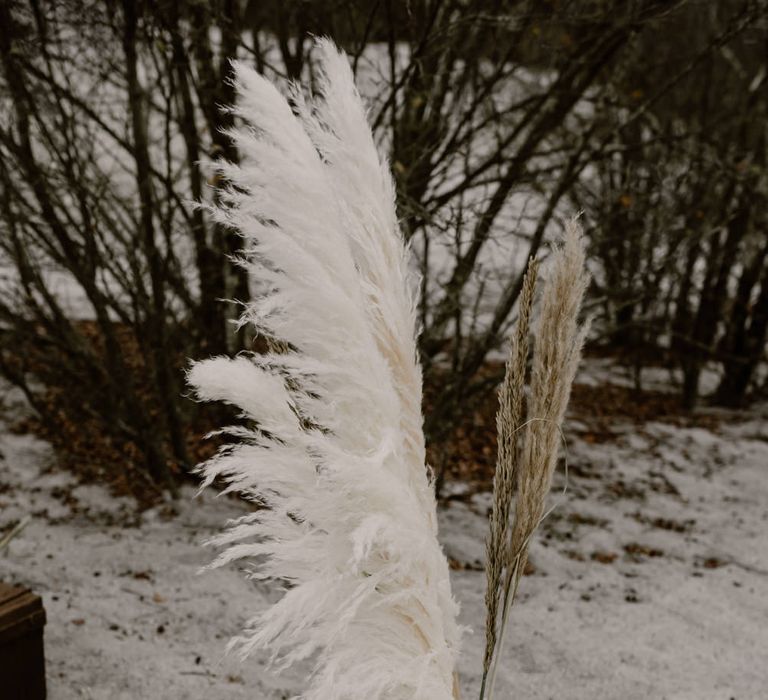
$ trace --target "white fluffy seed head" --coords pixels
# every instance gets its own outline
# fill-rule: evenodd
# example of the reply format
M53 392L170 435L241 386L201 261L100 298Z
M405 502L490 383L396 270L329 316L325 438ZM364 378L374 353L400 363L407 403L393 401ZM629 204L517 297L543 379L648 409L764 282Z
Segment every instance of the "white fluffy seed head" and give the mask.
M294 112L272 84L241 63L236 68L239 126L231 133L243 160L221 168L228 187L213 215L241 233L247 270L270 291L249 304L241 320L280 344L280 351L198 362L189 371L189 381L201 400L225 401L241 409L248 425L235 431L241 440L201 467L206 479L223 478L233 490L269 506L233 524L216 542L225 547L214 566L245 557L255 562L255 576L287 582L287 592L276 604L254 616L234 645L245 655L256 649L268 651L276 663L289 664L312 656L315 670L302 697L312 700L451 698L459 636L446 559L438 543L434 491L427 477L421 411L421 373L416 357L414 305L407 276L406 253L396 219L392 178L378 156L346 58L328 41L319 42L323 71L318 98Z

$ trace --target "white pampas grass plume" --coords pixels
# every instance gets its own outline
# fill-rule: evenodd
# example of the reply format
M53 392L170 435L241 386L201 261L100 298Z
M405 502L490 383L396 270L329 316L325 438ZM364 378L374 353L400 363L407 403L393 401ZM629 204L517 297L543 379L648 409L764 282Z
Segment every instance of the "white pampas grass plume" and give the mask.
M327 41L321 41L320 97L307 104L294 89L293 108L271 83L241 63L235 66L238 102L234 112L243 124L230 132L242 158L241 163L220 166L227 186L211 214L243 236L243 264L269 291L248 305L241 320L272 341L273 352L207 360L192 365L188 378L201 400L225 401L239 408L248 426L229 429L239 439L201 467L206 485L219 476L235 491L265 507L239 520L213 542L225 547L213 566L247 557L254 567L253 577L285 582L285 594L276 604L252 617L244 634L233 642L244 656L256 649L268 650L276 663L287 664L312 657L315 667L302 698L309 700L451 699L459 636L446 559L438 543L434 489L427 476L421 412L421 373L416 357L414 305L407 276L405 249L396 219L392 178L378 157L346 57Z
M589 324L580 325L578 319L583 299L590 279L585 267L585 251L580 227L575 220L567 221L563 244L554 251L534 329L535 344L526 421L522 421L522 384L525 372L522 335L526 335L534 280L530 274L525 281L517 332L513 343L501 394L497 422L499 446L486 569L488 579L486 645L480 700L485 697L489 666L491 670L488 695L491 699L509 612L525 567L530 539L543 518L546 499L556 464L562 433L562 424ZM504 582L500 591L501 566L498 542L502 535L507 538L503 560ZM514 487L514 523L507 536L507 520ZM518 446L517 431L525 426L525 444L521 450ZM502 611L498 632L496 628L499 606Z

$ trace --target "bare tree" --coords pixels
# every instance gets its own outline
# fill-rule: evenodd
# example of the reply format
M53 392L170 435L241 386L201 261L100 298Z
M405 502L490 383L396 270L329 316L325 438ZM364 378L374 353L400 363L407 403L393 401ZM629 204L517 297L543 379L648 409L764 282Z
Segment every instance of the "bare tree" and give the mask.
M231 60L238 57L274 79L314 77L313 35L329 34L347 49L369 108L369 119L397 177L398 212L422 277L420 353L432 399L425 426L429 441L440 443L477 399L498 382L501 369L487 365L510 328L528 259L542 254L568 214L583 208L600 269L596 283L613 340L636 348L665 335L692 388L705 361L733 358L722 394L743 383L738 371L753 373L761 351L763 269L758 262L764 219L754 195L764 183L757 124L764 105L764 61L742 43L764 32L765 0L732 0L703 17L689 48L668 38L701 9L688 0L545 4L531 0L334 1L319 7L305 2L171 1L86 5L79 0L13 0L0 8L0 223L4 297L0 300L1 370L50 415L89 416L115 441L136 447L157 483L171 483L171 472L187 465L187 437L198 410L179 394L185 357L262 347L230 324L238 310L221 299L245 302L257 291L235 261L239 238L191 202L215 202L223 185L210 164L220 158L239 159L226 131L233 126ZM717 113L712 87L726 70L734 72L733 99ZM661 35L681 53L673 59L651 49ZM726 309L738 309L727 333L720 322ZM697 104L675 105L681 93ZM742 114L737 125L722 118Z

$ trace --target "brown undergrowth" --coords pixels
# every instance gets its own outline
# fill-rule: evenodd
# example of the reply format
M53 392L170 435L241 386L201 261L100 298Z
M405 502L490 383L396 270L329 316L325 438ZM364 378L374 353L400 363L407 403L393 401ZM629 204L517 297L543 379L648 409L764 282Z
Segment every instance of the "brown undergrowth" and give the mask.
M146 474L139 446L129 439L118 440L104 431L101 418L76 409L64 389L49 385L39 396L44 411L16 421L11 427L17 433L32 433L51 443L56 451L58 467L71 471L84 483L102 483L114 494L133 496L142 510L164 500L163 489ZM471 494L491 488L496 458L496 413L498 406L497 391L491 390L475 402L463 419L440 444L428 446L428 461L436 471L443 470L444 483L448 486L441 495L444 500L462 499ZM573 387L569 415L585 427L578 430L578 437L591 443L616 439L611 427L618 421L641 423L654 420L711 427L718 419L705 414L692 416L683 412L676 394L645 390L637 393L633 388L614 385L594 386L576 383ZM160 410L154 401L142 353L128 328L118 327L118 333L136 391L153 421L159 419ZM218 421L206 411L195 411L190 400L190 413L193 417L185 432L185 440L191 463L199 463L212 455L219 444L214 440L205 440L204 436ZM494 379L503 377L504 365L500 362L489 362L481 370L481 377L493 385ZM77 328L98 350L102 350L96 325L83 320ZM168 467L179 482L188 478L188 468L169 458ZM425 389L425 411L429 411L434 390L429 385ZM176 366L180 377L186 360L179 356ZM30 356L27 361L33 371L36 359Z
M578 382L578 376L572 391L567 417L578 422L573 427L565 426L565 437L576 435L579 439L592 443L614 441L622 434L616 430L617 425L629 423L639 426L652 421L664 422L680 426L716 429L723 418L705 412L692 413L683 409L678 394L646 389L639 392L631 387L611 384L591 385ZM498 406L497 393L494 389L475 402L472 408L442 444L428 446L428 461L436 471L443 469L443 480L446 486L441 496L445 500L461 500L479 491L491 490L495 465L496 445L496 430L495 417ZM490 362L481 371L483 378L503 377L504 364L500 362ZM428 386L425 391L425 410L429 410L432 392ZM454 484L462 484L461 489L451 488ZM578 477L578 466L571 472ZM608 356L605 349L601 356Z
M136 441L127 437L117 438L104 430L104 417L87 410L71 394L71 390L45 380L45 372L49 371L50 359L38 357L33 350L24 360L25 371L34 376L42 376L44 387L36 392L36 411L12 423L11 430L20 434L31 433L51 443L56 453L56 467L72 472L81 483L97 483L105 485L113 495L134 497L140 510L156 505L166 499L163 487L148 476L142 451ZM151 378L137 340L128 326L116 324L115 328L130 376L131 383L151 422L161 420L161 411L151 387ZM189 421L185 431L185 442L191 464L205 460L213 454L217 445L215 441L202 439L216 422L204 411L198 411L190 402ZM75 323L77 330L89 343L94 352L102 354L105 350L96 324L88 320ZM166 465L176 480L182 482L189 477L189 467L172 458L170 446L164 443L163 450L168 456ZM185 359L179 356L174 364L177 372L182 375Z

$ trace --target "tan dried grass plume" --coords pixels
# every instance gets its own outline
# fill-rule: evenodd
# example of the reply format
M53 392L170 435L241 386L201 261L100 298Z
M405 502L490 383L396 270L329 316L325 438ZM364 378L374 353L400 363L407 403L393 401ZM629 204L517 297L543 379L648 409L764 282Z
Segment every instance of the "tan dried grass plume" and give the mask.
M494 476L493 491L495 495L489 521L489 533L486 543L486 644L483 665L484 678L488 673L496 641L498 609L502 591L502 576L508 554L509 520L521 449L518 431L523 422L524 408L523 404L529 343L530 320L539 263L531 259L523 283L519 306L518 318L507 361L505 376L499 394L499 406L496 418L498 441L497 467Z
M520 334L528 321L521 312L503 386L497 422L499 442L486 570L489 588L486 598L488 609L483 679L481 694L483 699L490 666L489 698L491 697L509 611L525 566L531 537L545 515L545 503L557 462L562 423L589 323L579 325L578 318L584 296L590 279L585 267L585 253L581 229L574 219L567 223L562 245L554 250L549 274L546 280L534 333L536 341L531 376L527 416L525 421L522 409L522 384L525 370L519 366ZM514 489L514 520L503 550L503 583L500 587L502 551L499 544L499 534L508 530L508 514ZM515 433L525 426L525 442L521 449ZM500 623L498 619L499 606L502 611Z

